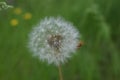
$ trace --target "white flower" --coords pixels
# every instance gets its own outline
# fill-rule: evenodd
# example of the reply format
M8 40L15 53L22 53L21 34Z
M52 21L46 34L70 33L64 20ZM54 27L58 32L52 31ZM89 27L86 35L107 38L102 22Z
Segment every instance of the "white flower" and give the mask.
M36 56L41 60L46 61L50 64L52 63L58 66L59 65L67 61L67 59L69 59L73 54L76 50L77 46L79 42L79 36L80 38L78 30L76 29L75 28L71 23L66 21L63 19L59 17L55 18L53 17L49 17L51 18L46 18L41 21L36 27L34 27L32 32L30 33L29 38L29 47L31 51L32 51L34 56Z

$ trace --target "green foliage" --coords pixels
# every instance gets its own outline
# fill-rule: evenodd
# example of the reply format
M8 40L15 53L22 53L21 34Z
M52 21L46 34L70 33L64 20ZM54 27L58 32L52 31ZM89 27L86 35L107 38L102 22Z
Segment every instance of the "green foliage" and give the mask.
M15 7L15 8L2 11L0 11L0 61L0 80L58 80L58 71L56 67L52 65L47 65L47 63L42 63L44 62L39 61L39 59L32 57L31 53L28 51L27 47L28 35L34 25L41 19L47 16L62 16L66 19L74 23L74 25L78 28L81 33L81 38L84 42L84 44L72 58L69 62L62 66L63 70L64 78L64 80L120 80L120 49L119 51L120 43L120 36L119 38L120 30L120 9L119 11L120 5L120 0L18 0L20 1L11 0L11 2L7 2L11 4ZM32 14L32 19L28 20L23 19L23 15L27 12L28 12ZM22 9L22 13L18 15L14 14L14 10L16 7L20 7ZM19 24L16 26L11 26L10 22L13 18L19 21Z

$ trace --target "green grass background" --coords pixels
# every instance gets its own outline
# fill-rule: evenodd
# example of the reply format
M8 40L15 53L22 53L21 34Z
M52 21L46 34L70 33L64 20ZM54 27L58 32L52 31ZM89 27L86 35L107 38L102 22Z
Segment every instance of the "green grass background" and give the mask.
M48 65L47 63L39 61L36 57L32 57L32 53L30 53L28 48L26 47L28 42L28 35L29 33L37 22L47 16L52 16L56 17L57 16L61 16L65 18L67 20L73 23L80 32L82 36L82 38L81 38L84 42L84 44L76 53L66 64L62 65L62 69L64 78L64 80L120 80L120 0L6 0L9 4L13 5L14 7L13 9L4 10L0 11L0 80L59 80L58 71L58 69L53 65ZM22 17L25 12L30 12L32 15L32 19L27 21L22 18ZM20 7L22 10L22 14L20 15L14 15L13 11L15 7ZM19 20L19 24L15 27L11 26L10 21L14 18L18 20ZM4 0L0 0L0 1L4 1Z

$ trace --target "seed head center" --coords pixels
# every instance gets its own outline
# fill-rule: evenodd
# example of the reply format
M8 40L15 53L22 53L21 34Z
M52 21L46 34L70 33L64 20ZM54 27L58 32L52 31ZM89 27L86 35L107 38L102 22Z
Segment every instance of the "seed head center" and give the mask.
M48 38L47 42L48 41L49 46L53 48L58 51L59 51L60 47L61 47L62 39L63 39L61 35L52 35Z

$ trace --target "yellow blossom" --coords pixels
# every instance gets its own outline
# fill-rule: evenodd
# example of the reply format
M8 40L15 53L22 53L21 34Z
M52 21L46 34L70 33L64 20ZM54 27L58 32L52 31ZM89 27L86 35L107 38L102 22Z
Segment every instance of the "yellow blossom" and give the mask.
M16 19L12 19L10 22L11 25L13 26L17 26L18 24L18 20Z
M22 12L21 8L16 8L15 7L14 12L16 15L20 15Z
M30 13L25 13L23 17L25 20L28 20L32 18L32 14Z

